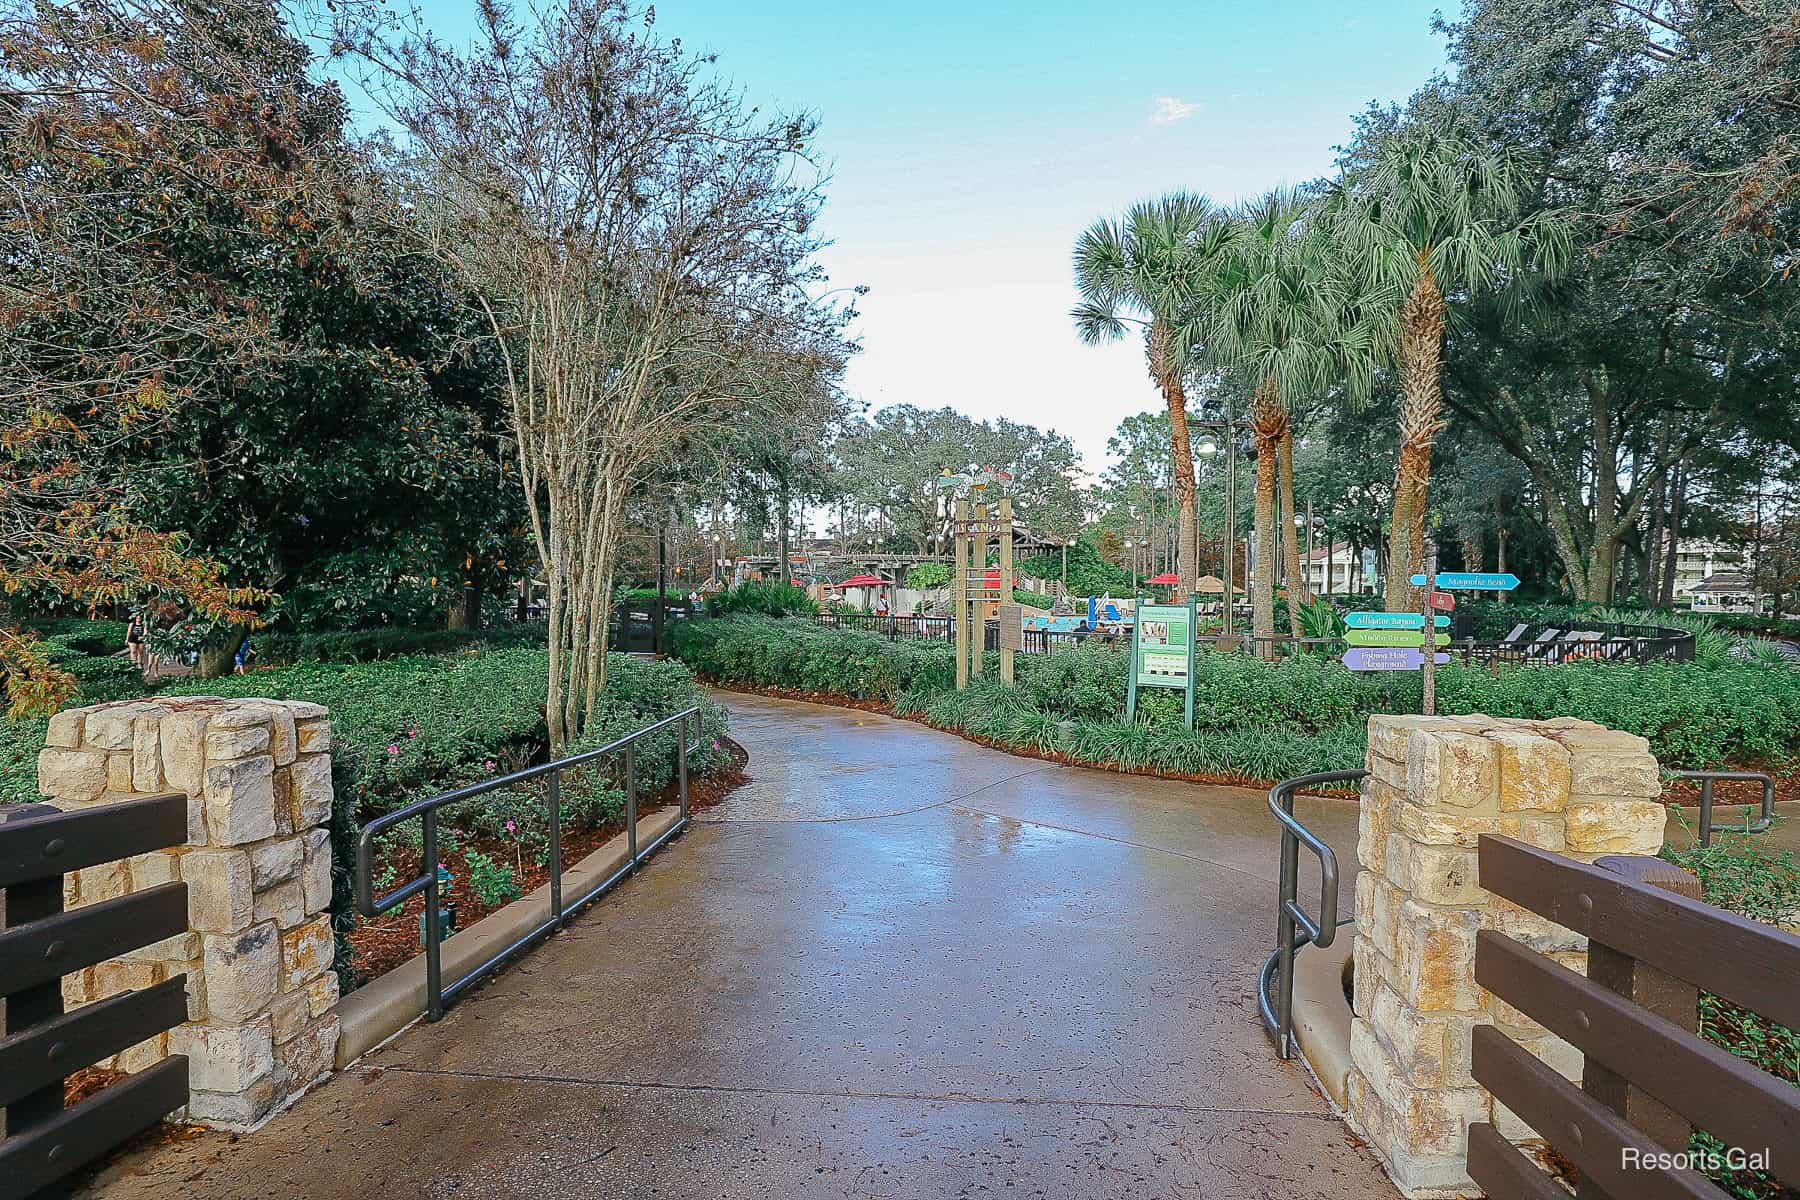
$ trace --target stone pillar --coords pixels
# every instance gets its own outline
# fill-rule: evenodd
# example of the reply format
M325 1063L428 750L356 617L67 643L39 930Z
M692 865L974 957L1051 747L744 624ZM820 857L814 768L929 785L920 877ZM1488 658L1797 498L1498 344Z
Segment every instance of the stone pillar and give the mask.
M1369 720L1368 778L1362 789L1354 953L1354 1010L1347 1096L1350 1124L1373 1146L1399 1189L1409 1197L1448 1197L1475 1191L1466 1171L1467 1127L1488 1120L1517 1143L1536 1135L1475 1083L1470 1073L1472 1028L1493 1023L1572 1080L1580 1080L1582 1061L1579 1051L1475 984L1475 938L1479 929L1494 928L1574 969L1586 972L1586 939L1479 888L1475 846L1481 833L1501 834L1587 862L1605 854L1655 854L1661 847L1665 817L1657 763L1644 739L1571 718L1537 721L1467 717L1374 716Z
M339 1028L331 924L332 861L328 827L332 809L331 731L325 707L296 701L183 697L107 704L61 712L52 718L38 763L39 789L58 807L75 810L173 790L188 795L188 837L184 845L66 874L65 901L72 908L179 879L188 883L189 931L64 978L65 1002L73 1008L186 971L189 1021L171 1031L130 1048L102 1065L135 1072L173 1052L190 1056L189 1119L228 1128L253 1127L327 1073L333 1061Z

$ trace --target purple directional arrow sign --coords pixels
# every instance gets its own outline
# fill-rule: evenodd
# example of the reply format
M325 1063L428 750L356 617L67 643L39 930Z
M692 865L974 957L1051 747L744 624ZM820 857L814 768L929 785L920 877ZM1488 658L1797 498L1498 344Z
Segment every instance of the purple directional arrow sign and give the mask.
M1343 662L1352 671L1419 671L1423 665L1423 654L1420 649L1412 647L1356 647L1345 651ZM1448 653L1437 653L1434 657L1435 664L1446 664L1449 660Z

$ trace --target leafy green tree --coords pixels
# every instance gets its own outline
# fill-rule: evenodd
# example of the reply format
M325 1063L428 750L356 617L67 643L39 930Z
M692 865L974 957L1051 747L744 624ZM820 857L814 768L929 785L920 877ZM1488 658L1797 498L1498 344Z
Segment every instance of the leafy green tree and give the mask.
M1015 519L1036 531L1064 537L1078 533L1084 509L1076 480L1078 459L1072 443L1063 436L1009 420L976 421L949 408L927 410L904 404L881 409L868 419L851 422L836 446L841 491L880 514L883 525L921 555L947 547L951 498L937 483L943 471L959 472L974 466L1005 470L1014 476L1005 493L1013 498Z
M1078 333L1089 345L1119 339L1133 326L1142 331L1147 367L1167 406L1179 521L1178 598L1192 593L1197 576L1195 480L1184 380L1192 361L1197 277L1224 248L1231 227L1224 213L1205 198L1188 192L1177 192L1133 206L1121 221L1099 220L1078 238L1074 252L1075 281L1082 301L1072 312Z
M1754 445L1791 445L1796 427L1794 389L1800 288L1786 268L1796 197L1779 184L1792 173L1793 145L1778 115L1800 94L1800 63L1776 7L1589 0L1472 0L1459 21L1446 24L1456 79L1423 90L1404 113L1370 114L1351 159L1405 121L1431 118L1451 104L1482 137L1512 147L1526 166L1527 210L1575 212L1574 240L1586 250L1524 320L1500 302L1472 294L1460 303L1450 335L1446 398L1459 419L1473 422L1531 473L1533 501L1571 589L1579 598L1605 603L1619 592L1626 551L1636 546L1639 576L1661 596L1672 583L1663 547L1698 529L1705 497L1749 488Z
M160 446L186 424L314 354L305 322L288 322L267 280L324 268L308 256L331 242L360 198L344 181L343 103L336 89L309 77L310 55L272 4L245 0L202 6L162 1L76 0L65 4L10 4L1 15L0 132L9 180L3 199L8 268L0 288L0 361L8 381L0 407L0 531L6 543L0 583L42 605L171 602L229 627L255 622L268 579L197 551L191 531L154 499L183 473L143 446ZM40 675L22 638L0 633L0 663L15 701L54 702L58 688L27 683ZM199 470L238 470L229 459L202 461ZM270 395L266 403L303 404L303 396Z
M282 358L218 384L205 402L184 406L156 432L124 447L138 462L151 464L140 508L152 524L185 530L194 545L266 589L283 593L282 619L299 628L330 628L469 618L469 600L522 566L524 512L510 458L503 452L498 365L479 333L458 282L414 244L401 215L375 200L383 180L371 171L357 177L365 199L354 222L322 221L313 237L268 261L251 292L269 316L272 335L291 348ZM208 671L226 666L243 632L239 627L213 643L205 657Z
M816 123L810 115L760 113L714 75L709 62L653 34L648 11L626 0L570 0L528 5L496 1L480 5L475 35L454 48L414 19L395 24L385 11L346 5L332 43L359 67L431 170L430 245L476 292L503 363L503 391L531 532L548 595L547 724L553 746L578 740L593 718L606 671L605 647L620 545L631 526L630 500L693 431L712 420L754 420L801 391L772 380L783 372L802 378L842 357L843 307L814 295L823 177L806 158Z
M1174 487L1170 424L1167 411L1135 414L1122 419L1106 445L1113 462L1103 474L1095 496L1105 511L1101 523L1163 550L1161 565L1153 555L1150 574L1175 567L1179 532L1179 508ZM1196 498L1197 529L1199 502Z

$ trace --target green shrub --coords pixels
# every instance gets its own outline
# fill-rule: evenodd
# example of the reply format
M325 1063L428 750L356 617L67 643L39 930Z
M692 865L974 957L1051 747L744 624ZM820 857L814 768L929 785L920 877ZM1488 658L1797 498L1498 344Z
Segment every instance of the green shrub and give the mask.
M1047 610L1054 607L1055 599L1049 595L1016 588L1012 591L1013 603Z
M913 685L928 680L945 687L954 682L952 651L947 642L923 639L890 641L878 634L846 629L827 628L802 620L772 620L750 615L681 623L673 633L674 654L701 675L774 687L837 694L857 698L889 700Z
M410 655L445 653L471 644L476 639L473 633L436 628L388 627L384 628L316 633L278 633L252 634L249 639L259 666L289 665L300 662L364 662Z
M43 748L48 722L48 717L30 717L10 718L0 715L0 804L37 802L41 798L37 788L36 762L39 751Z
M793 584L776 581L749 581L739 586L708 597L705 603L708 615L757 614L768 616L781 616L793 614L811 615L817 612L817 606L807 595L804 589Z
M116 654L124 649L127 626L125 621L97 620L74 618L52 618L29 621L26 626L30 631L75 653L102 657Z
M1760 761L1779 767L1793 762L1800 744L1800 673L1742 661L1709 668L1698 664L1660 663L1643 666L1576 661L1556 667L1502 669L1497 673L1452 664L1438 671L1439 711L1533 718L1575 716L1646 737L1664 766L1695 768Z
M916 564L909 568L905 582L906 587L913 590L926 591L948 585L951 580L950 566L939 562L924 562Z
M495 908L520 898L522 894L512 867L500 864L481 852L471 849L464 852L463 861L468 872L470 888L486 907Z
M1643 736L1666 765L1696 767L1762 761L1778 767L1794 761L1800 748L1800 673L1728 658L1720 665L1665 663L1642 666L1581 660L1554 667L1485 668L1451 663L1438 671L1439 712L1530 718L1576 716ZM1358 675L1327 656L1299 655L1272 663L1243 653L1202 651L1195 662L1194 744L1146 762L1294 763L1300 772L1358 765L1346 736L1359 746L1370 713L1417 712L1422 684L1417 674ZM876 635L817 627L806 622L743 618L689 623L676 631L675 653L710 678L892 702L904 713L964 729L963 704L938 695L953 688L952 651L943 641L887 641ZM1098 727L1123 726L1130 664L1123 650L1090 643L1051 655L1023 655L1016 659L1016 708L1056 722L1068 720ZM1141 689L1138 725L1157 733L1181 727L1179 693ZM1115 761L1131 761L1140 734L1131 733L1114 749ZM1295 748L1294 738L1328 738L1313 760ZM980 727L989 715L967 717Z
M1049 655L1022 655L1015 657L1015 673L1018 685L1034 706L1074 719L1099 720L1113 719L1124 712L1129 680L1129 658L1119 649L1089 642Z
M1760 634L1785 638L1800 638L1800 620L1778 617L1772 614L1718 613L1707 615L1719 628L1735 632Z
M55 619L30 622L27 629L40 638L51 663L75 676L80 703L97 703L133 697L145 690L142 674L125 652L125 622L70 619Z
M139 670L124 653L126 624L122 622L65 618L30 621L28 629L42 639L51 662L75 677L76 689L67 706L97 703L136 697L149 690ZM36 758L44 743L48 717L8 718L0 714L0 804L38 802L41 798L36 785Z
M1063 579L1071 595L1086 596L1110 595L1127 597L1134 590L1130 571L1105 560L1093 544L1078 540L1067 547L1067 576L1064 580L1064 557L1061 548L1017 563L1019 574L1035 579L1048 580Z
M277 666L305 662L366 662L412 655L442 654L464 649L544 645L547 627L541 623L508 624L477 631L395 626L358 630L299 633L256 633L250 637L258 666Z

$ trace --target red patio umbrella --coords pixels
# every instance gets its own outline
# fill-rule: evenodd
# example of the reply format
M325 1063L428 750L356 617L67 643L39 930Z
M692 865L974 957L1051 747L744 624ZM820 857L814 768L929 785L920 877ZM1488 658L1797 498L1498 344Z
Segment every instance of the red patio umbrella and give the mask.
M1179 578L1176 574L1166 572L1145 580L1149 585L1167 586L1179 584Z
M866 573L853 576L836 585L839 588L887 586L887 581Z

